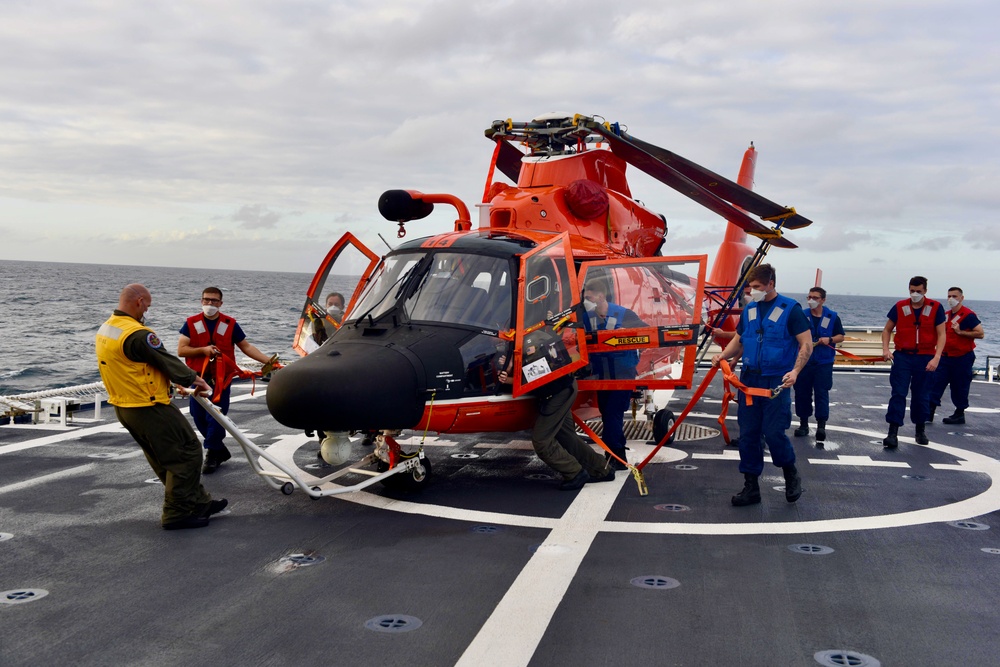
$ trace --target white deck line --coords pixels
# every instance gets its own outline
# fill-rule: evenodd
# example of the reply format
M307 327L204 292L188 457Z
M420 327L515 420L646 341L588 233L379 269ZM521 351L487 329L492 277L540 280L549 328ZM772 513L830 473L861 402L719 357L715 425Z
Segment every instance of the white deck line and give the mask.
M1 487L0 488L0 494L16 491L43 484L60 479L84 473L96 467L99 464L93 463L83 465L57 472Z
M479 667L484 664L493 667L520 667L529 664L556 611L615 501L628 476L618 475L614 481L584 487L546 540L536 551L457 663L457 667Z

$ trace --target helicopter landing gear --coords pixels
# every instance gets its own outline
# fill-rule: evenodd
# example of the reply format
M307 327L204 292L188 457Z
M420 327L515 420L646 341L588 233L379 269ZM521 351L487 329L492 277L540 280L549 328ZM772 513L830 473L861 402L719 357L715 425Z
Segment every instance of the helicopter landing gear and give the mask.
M409 493L420 491L426 486L431 474L431 465L421 449L412 453L404 453L399 445L389 433L384 432L375 437L375 454L378 458L376 465L376 469L380 474L398 466L407 466L409 470L399 472L382 480L382 485L388 489Z
M653 441L658 444L670 430L673 426L675 422L675 414L670 410L664 408L656 412L653 418ZM675 432L665 444L672 444L677 437Z

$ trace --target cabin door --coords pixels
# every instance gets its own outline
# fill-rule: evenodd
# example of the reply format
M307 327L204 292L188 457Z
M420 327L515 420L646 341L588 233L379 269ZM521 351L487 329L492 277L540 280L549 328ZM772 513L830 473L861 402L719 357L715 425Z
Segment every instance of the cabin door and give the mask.
M576 316L576 307L579 303L579 292L568 233L564 233L549 242L533 249L521 257L518 287L513 368L517 370L511 374L514 381L513 393L515 397L575 371L586 365L586 358L583 354L583 331L572 326Z
M332 247L310 283L296 332L293 347L303 357L316 349L337 331L355 303L362 288L366 283L380 259L351 233L346 233Z
M666 389L690 387L695 368L699 330L701 326L707 255L594 261L582 263L579 282L583 304L579 327L586 332L585 351L590 363L588 376L579 381L580 389Z

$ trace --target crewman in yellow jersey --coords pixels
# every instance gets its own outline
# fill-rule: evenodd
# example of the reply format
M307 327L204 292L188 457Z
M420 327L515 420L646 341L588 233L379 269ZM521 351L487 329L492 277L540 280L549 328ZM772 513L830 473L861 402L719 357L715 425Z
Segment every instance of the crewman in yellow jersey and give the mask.
M117 310L100 328L96 337L96 352L101 376L119 421L141 447L151 467L164 486L164 501L161 519L162 528L169 530L205 527L210 518L228 505L227 499L212 500L201 484L202 447L189 422L171 402L170 382L200 392L211 393L209 385L180 360L167 352L155 332L143 324L152 299L149 290L141 284L129 284L122 290Z

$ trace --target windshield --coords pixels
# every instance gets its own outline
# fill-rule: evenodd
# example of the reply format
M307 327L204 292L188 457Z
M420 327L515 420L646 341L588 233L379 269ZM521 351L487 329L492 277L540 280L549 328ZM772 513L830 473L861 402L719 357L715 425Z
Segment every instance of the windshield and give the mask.
M416 289L405 302L404 309L411 320L457 324L494 330L509 329L511 313L511 282L509 262L502 258L447 252L439 252L434 255L431 263Z
M399 296L400 287L404 284L404 280L410 271L424 255L420 253L407 253L387 257L376 269L358 304L352 311L350 320L353 321L362 316L378 317L391 309Z

